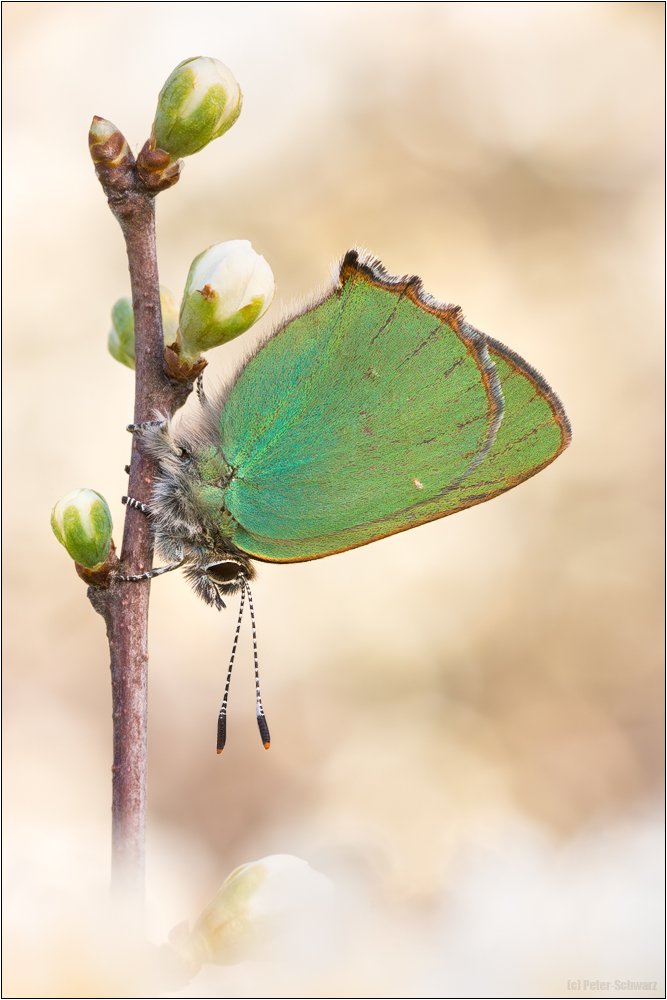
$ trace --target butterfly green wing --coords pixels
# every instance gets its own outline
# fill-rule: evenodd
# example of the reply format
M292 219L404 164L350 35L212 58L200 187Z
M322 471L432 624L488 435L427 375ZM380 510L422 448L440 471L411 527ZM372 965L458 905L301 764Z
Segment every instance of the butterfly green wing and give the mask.
M458 308L437 303L423 292L418 278L392 278L377 261L363 262L353 250L342 261L338 283L325 298L281 327L246 365L229 394L221 419L222 450L233 474L225 492L225 506L231 517L232 540L239 549L260 560L282 562L307 560L352 548L471 506L514 486L556 457L552 441L555 411L561 414L561 430L567 421L551 389L519 358L466 324ZM503 382L514 412L503 417Z

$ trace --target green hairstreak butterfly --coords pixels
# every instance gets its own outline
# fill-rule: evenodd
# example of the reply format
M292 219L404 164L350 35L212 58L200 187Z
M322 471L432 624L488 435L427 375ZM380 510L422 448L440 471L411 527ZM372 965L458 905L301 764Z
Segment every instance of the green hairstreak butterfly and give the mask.
M148 506L123 498L152 516L158 552L171 563L139 577L143 579L182 565L200 598L220 609L225 594L241 591L243 605L254 571L251 560L285 563L316 559L357 547L492 499L541 471L567 447L572 433L562 404L542 376L513 351L469 325L458 307L437 302L424 291L419 277L391 277L378 261L351 250L343 258L336 283L324 297L284 322L242 367L229 387L214 400L201 395L196 415L176 430L162 420L138 427L146 445L159 460L161 473ZM258 718L265 746L269 739L257 686Z

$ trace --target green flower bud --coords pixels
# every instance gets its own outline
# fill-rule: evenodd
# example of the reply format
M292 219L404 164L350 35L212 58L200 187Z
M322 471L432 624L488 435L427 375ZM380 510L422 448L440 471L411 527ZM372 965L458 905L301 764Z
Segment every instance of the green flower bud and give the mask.
M201 56L187 59L177 66L166 81L160 93L153 128L153 134L157 148L167 151L173 160L196 153L213 140L219 137L233 125L241 111L242 97L238 84L230 70L220 60Z
M112 521L110 511L105 499L97 492L89 489L81 488L69 492L54 506L51 516L51 527L56 537L76 562L88 569L97 569L106 561L111 545Z
M108 349L111 355L118 361L133 369L135 368L134 316L131 299L126 297L118 300L114 305L111 312L112 328L109 332L108 341Z
M180 313L181 356L189 362L198 357L199 353L220 345L242 334L267 311L275 295L275 281L271 270L264 258L256 253L248 240L235 240L215 244L194 259L189 272Z
M173 943L184 960L196 964L210 963L220 965L234 964L249 958L268 957L277 943L310 922L322 906L329 904L333 888L329 879L312 869L306 862L292 855L273 855L237 868L226 880L215 897L200 915L191 934Z
M108 338L108 350L115 359L130 368L135 369L134 317L131 299L127 297L117 300L111 311L112 325ZM160 298L164 340L165 346L171 346L176 339L178 331L178 306L172 293L166 288L160 286Z
M163 327L163 337L165 346L171 346L175 341L177 337L179 325L179 306L173 294L170 290L160 285L160 295L161 311Z

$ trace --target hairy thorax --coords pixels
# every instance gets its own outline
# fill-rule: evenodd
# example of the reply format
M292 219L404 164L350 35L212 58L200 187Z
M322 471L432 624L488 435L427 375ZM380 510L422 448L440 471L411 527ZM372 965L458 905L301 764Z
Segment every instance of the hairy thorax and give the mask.
M222 604L220 595L237 592L241 588L243 579L250 581L256 574L246 554L237 549L231 540L233 520L225 506L225 492L233 478L233 471L226 461L219 445L172 437L170 425L166 424L145 435L145 444L159 461L160 473L154 487L150 504L158 553L168 561L182 561L185 574L201 598L219 608Z

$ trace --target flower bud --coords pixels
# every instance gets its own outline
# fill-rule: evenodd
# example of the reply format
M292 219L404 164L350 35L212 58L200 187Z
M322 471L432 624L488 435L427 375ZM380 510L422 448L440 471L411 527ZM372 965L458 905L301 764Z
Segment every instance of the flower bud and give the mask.
M263 257L256 254L248 240L234 240L215 244L194 259L189 272L180 313L181 356L190 360L197 357L199 353L220 345L242 334L267 311L275 295L275 282L271 269Z
M187 59L178 65L169 76L160 93L153 128L153 135L157 148L166 151L173 160L196 153L213 140L219 137L233 125L241 111L242 97L238 84L230 70L220 60L201 56Z
M95 167L96 174L108 196L132 189L135 184L134 170L135 159L123 135L111 121L94 116L89 133L89 148Z
M318 909L330 902L332 891L331 881L310 867L307 862L290 855L275 855L239 867L228 877L215 897L200 915L191 934L179 942L172 940L182 958L191 963L233 964L250 958L267 957L267 946L295 930L299 936L305 923L311 923Z
M117 167L125 158L132 155L128 144L123 135L113 123L98 116L94 116L91 125L89 133L89 146L94 162L103 162Z
M111 312L112 326L108 336L108 351L116 360L130 368L135 369L134 319L131 299L126 297L118 300L114 305Z
M127 297L117 300L111 311L112 325L108 338L108 350L115 359L130 368L135 369L134 317L131 299ZM172 293L166 288L160 286L160 299L165 347L172 345L176 339L178 331L178 306Z
M70 491L54 506L51 516L51 527L56 537L76 562L88 569L96 569L104 563L109 553L111 545L112 521L110 511L105 499L98 492L88 489L83 488Z
M163 327L163 337L165 346L171 346L175 341L177 337L179 324L179 307L173 294L170 290L160 285L160 295L161 311Z

